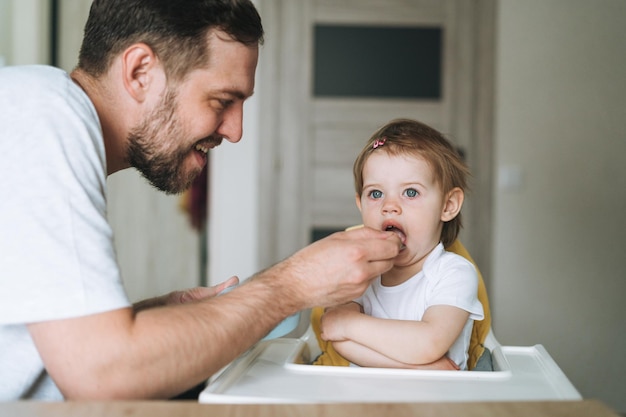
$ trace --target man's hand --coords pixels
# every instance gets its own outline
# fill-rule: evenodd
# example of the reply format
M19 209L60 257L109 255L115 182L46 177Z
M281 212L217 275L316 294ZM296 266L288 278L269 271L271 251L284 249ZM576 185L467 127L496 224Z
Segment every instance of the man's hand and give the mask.
M280 277L280 283L288 288L289 298L285 303L292 303L295 311L316 306L330 306L346 303L361 295L369 284L370 280L389 270L393 265L393 261L400 251L401 242L395 233L385 232L363 227L355 230L335 233L304 248L266 272L276 277Z
M172 292L163 296L141 301L134 304L133 309L134 307L135 312L149 308L168 305L179 304L183 304L213 297L217 295L227 288L232 286L236 286L239 282L239 278L237 276L233 276L221 283L211 287L197 287L185 290Z
M232 276L227 280L221 283L211 287L197 287L181 291L174 291L166 296L166 304L184 304L190 302L198 301L205 298L213 297L217 295L227 288L238 284L240 279L236 276Z

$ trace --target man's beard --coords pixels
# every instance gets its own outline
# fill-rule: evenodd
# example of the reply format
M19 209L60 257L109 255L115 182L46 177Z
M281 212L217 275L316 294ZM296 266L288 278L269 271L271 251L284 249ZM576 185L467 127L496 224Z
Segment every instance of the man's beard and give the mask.
M139 126L132 129L128 137L127 159L131 166L135 167L154 187L168 194L177 194L189 188L195 177L199 174L200 170L187 173L183 172L184 161L191 151L184 143L180 148L175 145L185 137L184 129L178 124L176 112L177 105L176 94L172 91L168 91L159 105Z

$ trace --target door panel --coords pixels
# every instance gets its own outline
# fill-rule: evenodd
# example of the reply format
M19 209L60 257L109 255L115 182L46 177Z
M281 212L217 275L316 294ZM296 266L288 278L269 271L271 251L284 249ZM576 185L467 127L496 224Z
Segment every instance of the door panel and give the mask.
M352 164L363 145L374 131L389 120L400 117L414 118L430 125L444 133L457 146L463 149L476 181L464 208L465 228L460 236L476 258L488 263L489 247L472 244L487 241L490 234L490 207L491 149L490 145L492 44L490 27L494 6L493 0L264 0L262 11L269 40L275 42L269 48L274 60L261 68L261 83L268 83L280 98L277 115L270 113L272 98L266 96L268 112L262 115L261 129L265 134L280 133L263 150L261 171L276 185L272 193L265 195L261 205L261 222L267 226L260 246L264 252L260 258L269 264L287 256L308 243L316 232L340 229L361 222L354 198ZM315 25L384 28L439 28L442 34L440 98L434 99L344 96L327 94L315 96ZM358 67L352 70L355 75L362 75ZM388 65L402 65L398 60Z

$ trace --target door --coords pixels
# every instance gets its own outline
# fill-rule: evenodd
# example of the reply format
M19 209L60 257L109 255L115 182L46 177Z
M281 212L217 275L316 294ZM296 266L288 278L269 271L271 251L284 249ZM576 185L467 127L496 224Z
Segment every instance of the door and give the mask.
M417 119L438 129L462 150L473 174L472 187L463 210L465 223L461 238L479 264L484 274L488 277L491 200L491 143L493 24L493 0L264 0L260 7L268 37L261 56L259 88L263 95L261 126L263 145L261 159L261 189L265 190L260 208L262 235L260 259L266 264L276 262L323 235L362 222L355 204L352 171L353 161L365 142L376 129L391 119L405 117Z

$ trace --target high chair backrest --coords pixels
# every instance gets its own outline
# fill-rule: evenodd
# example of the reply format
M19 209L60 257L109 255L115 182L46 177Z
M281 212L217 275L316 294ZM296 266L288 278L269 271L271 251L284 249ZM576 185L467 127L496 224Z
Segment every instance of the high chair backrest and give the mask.
M481 272L473 259L461 242L457 238L446 250L453 252L469 260L475 267L479 278L478 293L478 298L483 307L484 313L484 319L480 321L474 321L470 342L468 362L468 369L472 370L485 350L484 343L491 327L491 315L487 291Z
M484 344L491 327L491 316L489 302L487 292L482 275L477 265L461 242L457 238L446 250L457 254L469 260L475 267L479 278L478 293L478 299L482 303L485 317L482 321L474 321L470 342L468 357L468 369L472 370L483 353L485 349ZM335 351L331 343L322 340L320 336L320 321L324 311L323 307L314 307L311 312L311 324L322 353L314 362L315 365L344 366L348 366L349 362ZM362 226L355 226L346 230L348 230Z

